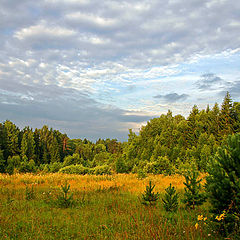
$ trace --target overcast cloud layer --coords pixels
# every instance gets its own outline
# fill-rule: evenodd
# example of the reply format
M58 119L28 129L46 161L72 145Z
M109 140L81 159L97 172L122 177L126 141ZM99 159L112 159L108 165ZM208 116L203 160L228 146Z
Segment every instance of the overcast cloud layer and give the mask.
M177 0L128 1L70 0L40 0L36 1L24 0L0 0L0 121L10 119L22 127L26 125L41 127L45 124L62 131L75 138L88 138L92 140L108 137L126 141L128 128L132 128L136 131L148 120L171 109L173 113L187 115L194 104L198 104L199 108L204 108L209 103L220 102L228 90L235 101L239 101L240 83L240 2L233 0L191 0L187 1Z

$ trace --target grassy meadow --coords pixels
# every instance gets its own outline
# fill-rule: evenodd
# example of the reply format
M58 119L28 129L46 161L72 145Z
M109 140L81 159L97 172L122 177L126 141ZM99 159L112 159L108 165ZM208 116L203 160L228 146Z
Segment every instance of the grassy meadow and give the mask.
M28 174L0 175L0 239L95 239L175 239L221 239L217 232L211 227L210 216L208 216L208 202L192 210L186 209L180 200L178 212L174 213L166 212L163 207L162 197L164 193L164 189L168 187L170 183L177 189L181 200L184 190L184 177L177 175L172 176L156 175L150 175L143 179L138 179L136 174L121 174L101 176L79 175L71 175L55 173L51 174L40 175ZM150 179L156 185L154 191L160 193L160 198L155 206L146 206L141 203L141 195L144 191ZM67 182L70 186L70 191L73 195L74 205L68 208L63 208L59 207L56 200L61 190L61 186ZM205 220L198 216L203 215Z

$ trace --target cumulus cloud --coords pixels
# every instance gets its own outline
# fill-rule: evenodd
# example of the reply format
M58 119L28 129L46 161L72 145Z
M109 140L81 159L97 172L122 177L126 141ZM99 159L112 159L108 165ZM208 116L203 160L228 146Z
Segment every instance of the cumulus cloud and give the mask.
M179 101L183 101L187 99L189 96L188 94L184 94L172 93L168 93L170 94L162 95L158 95L154 96L154 98L159 99L161 99L165 101L165 102L169 102L171 103Z
M227 1L218 1L214 0L204 1L199 0L183 2L178 0L160 1L136 1L62 0L16 1L1 0L0 5L0 95L1 104L0 108L2 115L5 119L12 115L14 119L24 118L22 112L29 117L31 112L35 123L44 117L44 121L69 127L69 131L81 133L77 129L91 132L92 136L98 136L105 131L111 133L124 130L128 121L132 124L139 123L147 118L143 112L143 117L126 115L132 103L138 105L143 101L151 100L154 93L151 87L146 86L155 80L155 93L160 92L163 81L167 82L169 77L181 74L182 70L179 66L183 63L192 60L196 61L203 56L221 53L225 51L236 52L240 47L239 33L240 29L239 20L240 2L231 0ZM204 74L194 88L202 92L208 88L212 89L221 83L224 89L232 86L226 86L218 76ZM168 87L168 94L155 96L155 98L171 103L186 100L189 95L175 93L176 89ZM102 125L92 123L93 128L87 126L83 121L90 121L90 109L93 117L98 118L93 114L99 114ZM183 82L178 84L182 89L177 92L189 93L184 87L184 77L180 76ZM108 109L106 104L111 98L116 105ZM123 106L125 92L131 101ZM60 114L63 110L67 111L66 117ZM82 119L81 124L77 124L77 119ZM103 126L109 126L109 132ZM168 86L177 86L172 83ZM70 111L69 106L75 109Z

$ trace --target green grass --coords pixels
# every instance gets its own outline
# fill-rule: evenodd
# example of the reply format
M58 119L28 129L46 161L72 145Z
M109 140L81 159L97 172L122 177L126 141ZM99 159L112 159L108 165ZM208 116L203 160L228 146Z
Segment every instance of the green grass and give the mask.
M40 188L34 187L34 198L26 201L25 192L20 189L7 189L1 186L0 193L1 198L0 209L0 239L40 239L44 240L53 239L135 239L191 239L195 240L200 239L220 239L220 237L211 229L209 225L199 224L198 230L195 227L199 213L207 217L207 204L194 210L186 210L180 202L180 209L175 213L167 213L164 209L160 199L156 206L149 207L142 205L139 199L139 195L124 191L119 188L114 188L106 189L103 187L91 192L73 190L75 203L73 207L69 208L59 208L56 204L56 196L60 190L60 188Z

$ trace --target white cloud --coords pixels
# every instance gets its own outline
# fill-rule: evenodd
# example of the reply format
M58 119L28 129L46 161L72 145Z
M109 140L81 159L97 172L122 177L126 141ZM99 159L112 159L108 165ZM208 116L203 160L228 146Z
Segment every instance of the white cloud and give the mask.
M71 89L89 94L96 103L115 104L116 109L139 110L156 114L171 108L180 113L187 112L189 107L200 97L213 101L218 91L211 89L213 97L202 91L201 94L194 83L203 75L210 72L227 79L232 83L227 89L233 89L239 73L237 61L234 56L238 56L240 47L239 22L240 2L232 0L186 1L177 0L161 1L136 1L61 0L17 1L0 1L0 91L8 91L1 95L2 102L9 103L15 103L20 99L22 103L47 101L51 99L52 109L57 106L58 96L62 94L61 90ZM172 93L185 94L189 95L185 102L178 105L159 104L153 97L157 95L168 96ZM59 119L49 120L67 127L72 125ZM125 129L127 125L122 125L115 117L115 130L119 124L119 129ZM43 95L48 86L53 86L53 92ZM74 115L74 108L69 115L78 120L82 115ZM84 113L89 107L89 101L82 105ZM70 103L62 98L60 103L65 106ZM217 66L212 62L222 60L226 61ZM6 110L6 117L15 115ZM73 123L76 128L85 124ZM70 94L63 94L65 98L69 100ZM105 126L107 120L103 118ZM192 95L199 96L194 99ZM37 94L36 89L41 93ZM225 63L229 64L227 68Z
M116 19L105 18L98 16L97 16L90 14L78 12L74 12L74 13L67 14L66 17L67 20L74 21L74 22L79 24L84 23L88 23L99 26L100 27L110 27L116 25L117 23Z
M31 27L21 29L21 30L16 32L14 35L17 39L22 40L29 38L40 37L57 37L55 38L64 37L62 38L70 37L74 37L76 34L76 32L72 30L58 26L48 26L48 24L44 21L39 24L34 26L29 26Z

